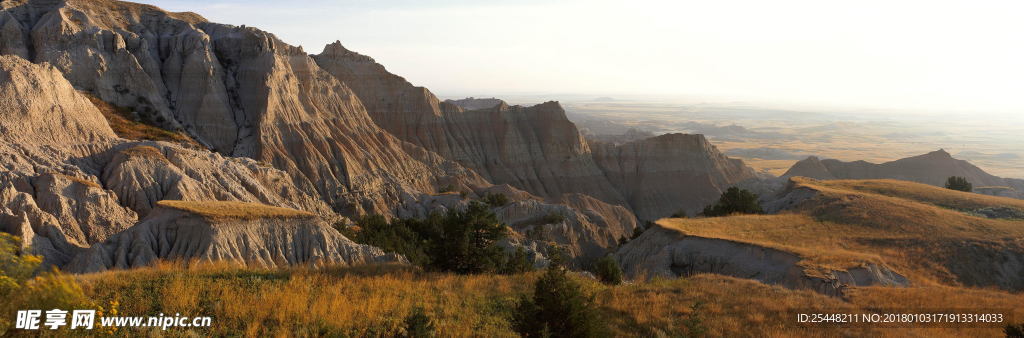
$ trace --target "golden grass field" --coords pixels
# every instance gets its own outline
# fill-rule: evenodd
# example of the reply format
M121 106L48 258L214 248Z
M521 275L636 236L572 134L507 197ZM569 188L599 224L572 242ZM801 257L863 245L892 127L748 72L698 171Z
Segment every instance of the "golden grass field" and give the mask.
M696 236L731 240L775 248L795 253L804 258L802 265L812 271L817 268L842 270L860 265L865 262L882 263L907 277L916 285L928 286L945 285L988 285L988 276L974 267L990 262L999 251L1024 252L1024 220L1006 220L982 218L962 211L995 206L1024 207L1024 201L956 191L911 182L888 180L819 181L805 178L793 178L794 188L812 189L819 192L812 200L798 205L795 210L773 215L740 215L716 218L684 219L663 219L657 223L663 227Z
M315 215L304 211L255 203L231 201L190 201L164 200L157 202L157 205L184 211L198 215L206 218L217 219L247 219L270 218L297 218L314 217Z
M212 329L172 329L168 331L120 331L140 335L282 337L295 336L393 336L402 334L403 319L415 307L423 307L433 319L439 337L514 337L510 321L518 295L530 292L538 274L465 276L422 272L413 268L394 266L337 267L272 270L249 269L222 264L184 266L166 263L154 267L130 271L114 271L77 277L87 296L102 304L120 303L118 312L124 315L175 313L190 316L213 316ZM709 337L769 336L776 337L889 336L928 337L1000 336L1001 328L945 329L890 329L870 328L820 329L802 328L793 323L797 311L862 311L870 307L893 307L948 308L957 304L1009 309L1024 303L1024 296L995 291L940 287L855 289L847 301L807 291L796 291L753 281L713 275L699 275L682 279L657 279L643 283L609 286L581 277L576 278L595 299L614 336L677 336L685 333L683 321L697 317ZM704 304L693 311L694 304Z

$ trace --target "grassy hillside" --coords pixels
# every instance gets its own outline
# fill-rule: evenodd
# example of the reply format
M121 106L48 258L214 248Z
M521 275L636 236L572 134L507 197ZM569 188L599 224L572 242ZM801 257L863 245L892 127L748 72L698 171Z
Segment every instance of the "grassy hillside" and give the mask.
M510 322L518 295L530 292L539 273L465 276L431 273L395 266L376 266L353 268L334 267L314 269L258 270L219 265L209 265L185 269L171 263L152 268L87 275L79 277L86 294L101 304L119 301L119 313L137 315L164 313L213 317L214 328L206 329L170 329L169 335L310 336L314 335L391 336L401 334L405 317L418 305L434 320L438 336L514 337ZM951 302L967 302L978 307L1007 308L1024 303L1024 296L995 291L934 287L901 289L871 288L858 289L847 301L807 291L796 291L745 280L712 275L698 275L691 278L655 281L611 287L577 276L587 292L595 296L601 315L616 336L680 336L695 330L703 330L707 336L742 336L821 337L841 335L867 336L890 334L913 337L998 336L1001 329L847 329L831 330L799 328L793 322L791 312L814 310L862 310L872 307L888 306L933 308L948 307Z
M915 285L996 286L1011 290L1024 289L1024 276L1013 276L1024 254L1024 220L990 219L973 215L965 211L982 208L1024 206L1024 201L960 192L909 182L885 180L819 181L796 177L791 188L816 191L814 196L777 215L740 215L727 217L694 219L665 219L657 222L663 227L694 236L725 239L776 248L799 254L804 260L801 264L812 270L817 267L843 269L859 265L863 262L883 263L909 278ZM1009 267L1003 274L996 271L1004 267Z

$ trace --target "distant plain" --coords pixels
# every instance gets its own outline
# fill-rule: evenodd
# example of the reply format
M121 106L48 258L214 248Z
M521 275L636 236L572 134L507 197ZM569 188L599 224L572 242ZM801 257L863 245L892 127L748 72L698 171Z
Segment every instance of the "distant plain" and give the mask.
M1024 179L1024 125L1018 116L987 117L983 114L959 113L928 113L843 110L793 109L766 108L744 103L712 103L689 104L603 98L563 102L570 119L586 133L612 135L621 134L631 128L659 134L675 132L704 134L721 150L731 157L741 158L756 169L780 176L795 162L810 155L847 161L862 160L879 163L922 154L943 148L959 159L967 160L996 176Z

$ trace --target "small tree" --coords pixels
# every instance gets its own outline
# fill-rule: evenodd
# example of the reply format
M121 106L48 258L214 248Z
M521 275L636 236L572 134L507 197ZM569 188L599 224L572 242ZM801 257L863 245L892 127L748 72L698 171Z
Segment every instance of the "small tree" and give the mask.
M415 307L412 311L405 319L405 333L404 337L413 338L426 338L435 336L435 326L431 317L426 314L423 308L419 307Z
M945 187L948 189L967 192L973 192L973 186L965 177L953 176L948 178Z
M465 212L452 211L445 217L436 231L431 237L432 246L431 254L433 266L440 270L465 274L472 273L494 272L500 268L504 260L504 252L496 243L507 236L505 225L498 220L496 215L483 203L473 202L468 207Z
M597 277L603 282L610 285L617 285L621 284L623 280L622 276L622 272L617 261L612 256L605 256L594 263L594 271Z
M515 274L528 272L534 270L534 265L529 255L523 247L519 246L514 253L509 256L504 267L502 272L506 274Z
M520 300L513 319L515 329L525 337L601 337L606 335L606 328L601 320L592 296L585 295L580 285L567 275L566 270L558 266L551 265L535 284L535 290L532 298L524 294Z
M747 190L735 187L731 187L724 192L716 203L708 206L703 210L702 214L707 217L713 217L726 216L737 213L746 214L758 214L764 212L759 202L759 196Z

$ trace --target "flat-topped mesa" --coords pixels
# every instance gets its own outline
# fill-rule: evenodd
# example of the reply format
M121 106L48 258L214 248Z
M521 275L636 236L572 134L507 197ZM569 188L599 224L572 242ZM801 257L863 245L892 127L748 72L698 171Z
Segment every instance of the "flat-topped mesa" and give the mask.
M66 266L65 270L78 273L98 272L110 269L126 269L147 266L161 260L190 262L227 261L249 266L269 268L303 264L321 265L326 264L349 265L405 261L402 257L385 253L377 248L352 242L315 216L298 210L248 203L213 201L190 202L178 201L161 201L149 216L138 224L102 243L97 244L78 255Z
M501 99L493 98L478 98L470 97L465 99L453 100L445 100L444 102L456 105L465 110L471 110L490 109L507 103Z
M157 202L157 206L188 212L212 220L244 220L267 219L279 219L283 220L292 219L305 219L316 218L314 214L298 210L253 203L230 201L182 201L167 200Z

